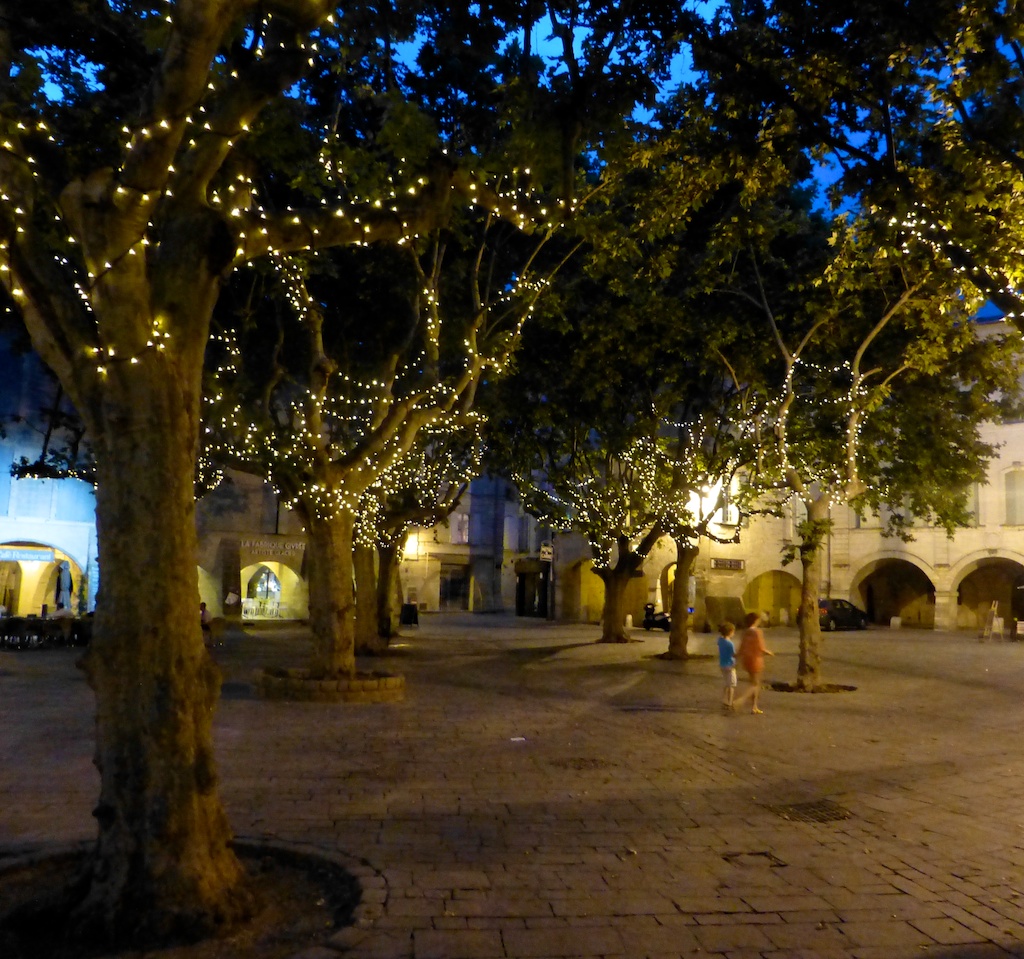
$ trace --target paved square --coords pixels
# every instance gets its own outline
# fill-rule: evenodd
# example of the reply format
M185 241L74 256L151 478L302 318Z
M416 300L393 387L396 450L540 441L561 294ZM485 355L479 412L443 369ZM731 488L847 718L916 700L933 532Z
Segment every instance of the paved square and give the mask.
M250 679L257 666L306 665L309 638L298 626L230 631L215 655L226 676L216 727L222 795L238 836L307 845L363 860L376 878L367 889L366 926L337 935L319 954L383 959L634 959L690 956L867 959L1024 956L1024 723L1024 643L979 643L975 634L877 630L831 634L824 645L825 679L858 687L851 693L803 695L766 691L762 717L722 711L712 636L696 635L687 663L662 661L667 635L636 631L636 643L596 645L597 627L469 615L428 615L367 668L403 673L408 685L404 703L370 706L267 702L254 698ZM0 864L23 852L90 838L98 780L91 765L93 701L71 651L0 652ZM793 680L796 670L796 631L772 629L768 680Z

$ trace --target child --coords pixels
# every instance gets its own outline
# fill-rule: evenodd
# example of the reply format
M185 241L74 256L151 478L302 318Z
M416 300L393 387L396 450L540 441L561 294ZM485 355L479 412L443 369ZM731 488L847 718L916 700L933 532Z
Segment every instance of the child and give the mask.
M738 706L750 697L752 703L751 712L756 715L763 712L759 707L759 697L765 656L774 656L773 652L766 647L763 631L759 628L760 618L759 613L751 612L745 618L745 628L741 637L739 653L740 659L749 677L749 688L733 704Z
M734 708L734 699L737 682L736 671L735 648L731 638L736 630L731 622L725 621L718 626L719 636L717 641L719 653L719 663L724 681L723 698L723 706L730 710Z

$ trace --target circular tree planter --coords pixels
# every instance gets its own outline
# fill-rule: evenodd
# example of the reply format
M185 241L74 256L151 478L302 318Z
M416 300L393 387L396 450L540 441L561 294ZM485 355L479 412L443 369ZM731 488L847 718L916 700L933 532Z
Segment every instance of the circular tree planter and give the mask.
M288 844L253 838L236 840L232 843L262 904L255 915L222 938L206 938L193 943L164 943L145 950L145 955L165 954L176 959L207 959L243 955L251 959L282 959L298 955L337 956L364 941L381 915L388 894L385 877L364 860L307 844ZM49 959L86 959L143 954L68 938L67 929L71 901L65 896L95 841L70 845L43 845L28 848L0 864L0 955L18 957L45 956Z
M254 684L258 695L264 699L316 702L344 703L373 703L396 702L403 700L405 692L405 676L373 672L356 674L354 678L319 678L311 675L309 669L261 669L254 674Z

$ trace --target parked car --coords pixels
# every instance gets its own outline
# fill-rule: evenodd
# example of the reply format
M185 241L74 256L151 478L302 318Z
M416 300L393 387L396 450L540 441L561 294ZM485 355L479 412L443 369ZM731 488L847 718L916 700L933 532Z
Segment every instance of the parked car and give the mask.
M868 618L866 613L845 599L819 599L819 618L820 628L825 631L833 631L839 629L866 629L868 624Z

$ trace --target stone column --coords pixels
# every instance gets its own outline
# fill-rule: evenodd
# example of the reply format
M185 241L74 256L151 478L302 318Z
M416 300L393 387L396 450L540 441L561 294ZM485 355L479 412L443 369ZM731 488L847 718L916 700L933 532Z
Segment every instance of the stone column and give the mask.
M934 629L939 630L955 630L957 625L957 590L941 590L935 589L935 620Z

